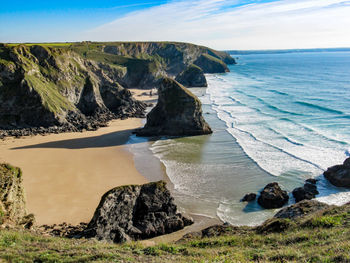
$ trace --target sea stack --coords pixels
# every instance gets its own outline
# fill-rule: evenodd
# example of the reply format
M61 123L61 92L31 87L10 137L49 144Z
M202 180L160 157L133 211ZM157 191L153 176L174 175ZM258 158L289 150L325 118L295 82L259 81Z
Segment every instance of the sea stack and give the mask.
M204 119L202 115L201 103L197 97L175 80L166 77L162 80L158 90L159 97L157 104L147 116L147 122L144 128L134 131L139 136L157 136L161 135L178 136L188 136L208 134L212 133L211 129Z

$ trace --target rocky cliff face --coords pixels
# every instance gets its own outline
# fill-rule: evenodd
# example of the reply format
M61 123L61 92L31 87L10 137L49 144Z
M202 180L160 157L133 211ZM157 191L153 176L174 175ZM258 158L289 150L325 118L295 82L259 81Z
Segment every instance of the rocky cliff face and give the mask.
M147 116L147 122L144 128L137 130L136 134L140 136L171 135L169 136L186 136L208 134L212 133L211 129L204 119L202 115L201 103L197 97L193 95L190 91L174 80L169 78L164 78L161 83L158 89L158 103Z
M213 73L228 71L225 62L231 64L236 62L226 53L217 51L204 47L183 43L157 42L123 43L101 43L84 42L58 45L0 45L0 137L9 136L28 135L36 133L88 130L93 130L105 125L112 118L142 117L146 105L133 99L127 88L153 88L159 86L160 81L165 77L177 77L192 86L205 85L204 71Z
M203 70L199 67L193 64L192 64L182 72L176 77L176 81L177 81L181 84L188 87L207 87L207 83Z
M146 105L133 99L130 92L115 81L123 75L123 69L109 64L87 60L72 51L41 46L27 46L21 45L14 47L1 47L1 56L7 59L0 59L0 127L5 135L13 133L14 129L34 128L43 127L56 127L57 131L66 130L72 131L86 129L95 129L103 125L112 118L121 118L137 116L142 116Z
M33 224L34 218L32 215L27 215L26 211L24 190L22 183L22 174L20 169L12 166L8 164L0 164L0 225L4 224L11 225L23 225L30 228Z
M143 185L134 185L118 187L107 192L101 199L92 219L85 230L85 236L116 243L125 242L129 240L136 240L149 238L173 232L181 229L188 225L193 224L192 220L188 219L177 213L177 208L166 186L165 182L160 181Z

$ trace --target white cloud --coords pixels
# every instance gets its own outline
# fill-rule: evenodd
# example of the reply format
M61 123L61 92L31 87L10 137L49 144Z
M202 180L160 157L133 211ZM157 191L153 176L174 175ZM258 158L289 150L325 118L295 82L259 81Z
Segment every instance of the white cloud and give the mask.
M159 40L192 42L213 47L219 49L261 49L284 48L341 47L350 46L350 1L334 0L283 0L267 3L256 3L235 7L229 7L241 1L217 0L197 0L195 1L175 1L156 7L132 13L109 23L83 33L80 38L99 41L155 41Z

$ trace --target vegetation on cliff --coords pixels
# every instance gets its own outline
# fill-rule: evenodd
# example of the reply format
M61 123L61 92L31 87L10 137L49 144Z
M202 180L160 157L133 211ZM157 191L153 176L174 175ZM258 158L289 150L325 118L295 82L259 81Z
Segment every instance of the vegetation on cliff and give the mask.
M25 194L24 193L22 173L20 169L9 164L2 163L0 166L0 225L17 226L22 225L29 228L33 225L33 221L34 219L33 215L27 215L26 208Z

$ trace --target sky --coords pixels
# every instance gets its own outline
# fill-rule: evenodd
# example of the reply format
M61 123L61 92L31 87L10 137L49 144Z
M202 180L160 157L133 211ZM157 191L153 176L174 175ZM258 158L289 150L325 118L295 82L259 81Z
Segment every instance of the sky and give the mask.
M199 44L222 50L276 49L307 48L350 47L350 1L338 0L207 0L133 0L126 1L110 0L89 1L75 0L45 1L31 0L21 1L13 0L2 2L0 6L0 42L65 42L89 40L94 41L179 41Z

